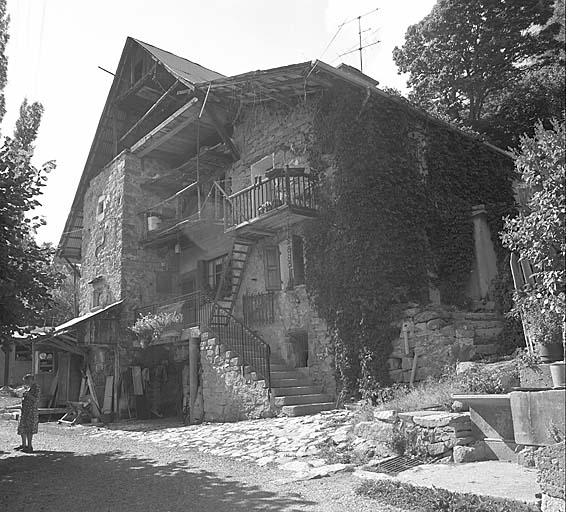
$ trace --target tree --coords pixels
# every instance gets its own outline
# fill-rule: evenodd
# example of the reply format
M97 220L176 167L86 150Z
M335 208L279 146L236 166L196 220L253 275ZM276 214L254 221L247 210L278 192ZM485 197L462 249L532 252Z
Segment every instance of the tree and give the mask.
M526 315L535 335L542 337L537 341L559 341L561 333L564 340L564 329L566 274L566 191L565 147L564 143L566 135L564 119L560 122L553 120L551 129L545 129L541 122L536 125L534 137L521 137L520 151L517 155L516 167L520 177L519 183L525 192L522 196L519 213L515 218L506 219L502 240L506 247L531 263L535 270L533 283L515 294L514 313Z
M411 88L410 99L431 113L450 118L455 124L464 124L476 130L484 128L480 122L484 116L492 98L518 81L524 71L537 63L545 56L556 53L558 42L553 38L551 30L542 30L553 14L551 0L536 2L529 0L438 0L431 13L418 23L408 28L404 45L394 49L393 57L401 73L410 73L408 83Z
M25 99L20 110L20 117L16 124L14 138L5 137L0 144L0 343L4 346L10 342L11 335L22 328L39 322L52 301L51 291L59 281L59 273L53 270L52 263L53 250L49 247L39 247L34 237L37 228L46 222L38 216L32 216L34 208L39 205L37 198L46 182L48 172L54 168L54 162L49 162L37 169L32 163L33 146L40 124L43 107L38 103L28 104ZM4 51L9 37L7 31L9 22L5 0L0 0L0 118L4 113L4 99L3 90L6 84L7 62Z

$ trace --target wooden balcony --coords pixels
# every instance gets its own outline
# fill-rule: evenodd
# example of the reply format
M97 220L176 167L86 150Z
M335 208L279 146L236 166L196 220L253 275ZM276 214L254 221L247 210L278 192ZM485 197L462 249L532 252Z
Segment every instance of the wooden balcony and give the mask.
M140 213L143 219L144 228L141 239L144 244L154 245L177 239L179 235L190 238L194 235L198 237L200 232L208 230L211 223L218 224L221 233L224 222L224 212L223 197L217 187L211 187L208 194L203 198L198 183L193 183L177 192L168 198Z
M317 189L315 181L311 175L305 174L303 168L286 168L282 169L274 169L256 183L227 197L225 214L225 231L241 235L267 236L287 226L317 215L318 204Z

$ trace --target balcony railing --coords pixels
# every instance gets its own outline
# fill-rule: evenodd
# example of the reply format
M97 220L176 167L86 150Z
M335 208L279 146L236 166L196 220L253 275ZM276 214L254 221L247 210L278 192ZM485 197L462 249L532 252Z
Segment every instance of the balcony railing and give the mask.
M177 226L186 225L201 220L223 222L224 214L223 196L218 187L212 186L205 198L201 199L198 183L193 183L168 198L140 213L144 220L144 227L143 238L148 239L173 229Z
M303 169L284 168L286 169L275 169L264 178L259 178L258 182L229 196L226 203L227 209L225 213L225 228L229 229L245 223L252 222L275 211L287 208L296 213L302 213L306 215L312 215L317 209L318 205L317 190L313 177L304 173Z
M176 312L182 315L181 328L187 328L208 325L209 319L212 313L213 303L203 292L198 291L190 294L182 295L169 300L153 304L136 309L136 318L149 314L168 313Z

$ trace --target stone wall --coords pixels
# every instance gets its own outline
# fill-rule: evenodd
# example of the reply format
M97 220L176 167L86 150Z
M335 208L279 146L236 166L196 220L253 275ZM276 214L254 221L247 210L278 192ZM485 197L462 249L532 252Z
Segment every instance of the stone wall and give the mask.
M232 351L228 351L217 339L203 335L201 339L201 359L202 377L201 375L204 415L204 421L217 422L226 422L271 417L275 415L276 409L265 386L265 381L259 379L256 373L249 367L244 367L240 357Z
M477 353L484 354L495 353L497 347L492 340L501 332L503 325L502 319L490 312L463 312L435 304L425 306L412 305L403 311L402 319L396 324L399 328L399 337L392 343L392 352L388 361L391 379L395 382L409 382L413 369L415 354L417 358L416 362L415 381L419 381L429 377L438 377L446 365L461 361L470 361Z
M278 246L280 255L281 291L274 291L275 305L275 320L271 325L251 326L271 347L274 358L281 359L294 367L289 332L306 332L308 339L308 367L304 370L315 382L323 387L323 392L333 395L336 389L334 371L333 347L324 321L318 317L309 303L304 285L289 288L289 280L288 241L294 235L302 235L302 225L300 223L281 230L272 237L264 238L254 245L248 257L247 265L240 290L240 296L235 308L236 317L243 318L241 297L245 294L265 292L264 250L266 246ZM273 153L275 166L286 165L304 167L309 172L307 153L311 143L314 104L299 104L293 111L282 107L260 106L247 110L235 127L234 139L241 152L241 159L235 163L230 173L233 193L251 184L250 165Z
M535 456L535 460L537 469L537 479L542 491L542 512L563 512L566 508L566 496L565 463L566 453L564 440L563 442L542 448L538 450Z

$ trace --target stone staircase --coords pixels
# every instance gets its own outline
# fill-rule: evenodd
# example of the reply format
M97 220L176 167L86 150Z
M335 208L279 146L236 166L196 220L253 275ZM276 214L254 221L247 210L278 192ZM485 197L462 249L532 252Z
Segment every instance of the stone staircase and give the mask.
M499 348L496 342L497 336L502 332L504 320L501 316L493 312L481 311L476 312L468 312L454 313L454 319L458 320L464 323L473 330L474 344L475 353L482 356L487 356L495 354Z
M270 366L271 368L271 386L272 392L276 406L281 408L281 412L287 416L301 416L313 414L323 411L331 410L335 408L335 404L331 396L326 394L321 394L321 387L315 384L311 378L307 376L299 369L292 368L280 361L272 361Z

